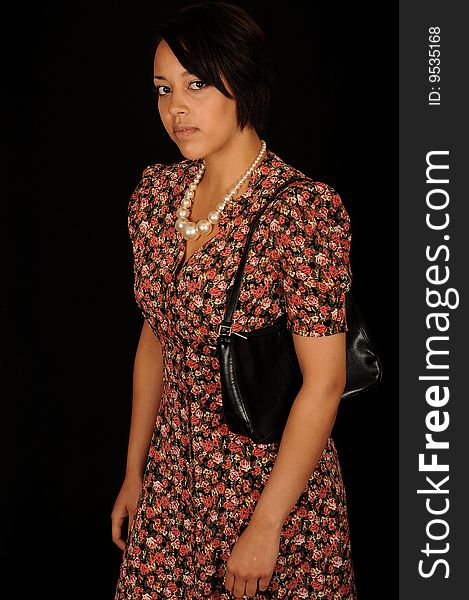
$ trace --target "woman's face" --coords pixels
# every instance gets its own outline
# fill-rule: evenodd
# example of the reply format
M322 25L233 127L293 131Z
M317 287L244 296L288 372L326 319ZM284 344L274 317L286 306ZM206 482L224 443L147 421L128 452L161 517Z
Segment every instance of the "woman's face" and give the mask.
M154 61L154 83L157 89L159 113L163 124L170 137L178 146L183 156L189 159L205 158L225 147L240 134L237 118L235 100L228 98L213 86L209 86L189 72L181 65L165 40L161 40L157 48ZM231 92L224 79L225 87Z

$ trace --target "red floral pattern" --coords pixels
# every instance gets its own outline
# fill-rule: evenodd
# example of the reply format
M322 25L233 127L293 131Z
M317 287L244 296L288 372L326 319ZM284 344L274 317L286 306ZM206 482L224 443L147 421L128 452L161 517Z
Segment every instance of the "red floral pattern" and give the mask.
M302 174L270 151L251 178L248 189L221 213L218 233L193 254L175 277L185 251L185 241L174 229L175 212L201 161L186 160L170 166L154 165L146 168L129 204L129 230L134 252L135 294L138 305L162 345L164 361L164 384L137 510L123 556L115 600L203 599L226 600L234 597L223 585L226 563L235 542L248 523L274 463L279 443L260 444L229 431L222 419L222 406L216 340L226 301L243 250L250 223L259 208L287 178ZM254 234L232 330L247 331L268 325L286 311L290 330L304 336L322 336L346 331L345 293L351 285L350 252L351 233L349 217L338 194L330 186L305 177L292 185L266 209ZM335 443L329 437L319 462L283 527L278 558L267 592L257 594L254 598L356 600L345 492Z

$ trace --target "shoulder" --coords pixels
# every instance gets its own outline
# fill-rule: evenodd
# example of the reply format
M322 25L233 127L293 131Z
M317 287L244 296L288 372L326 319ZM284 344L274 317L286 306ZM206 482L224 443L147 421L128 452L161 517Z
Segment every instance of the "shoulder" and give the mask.
M337 204L342 202L338 192L329 184L316 180L297 171L291 176L295 178L290 184L286 179L287 186L279 193L278 197L288 204L288 202L302 204L316 204L329 202L333 204Z
M351 227L349 215L340 195L332 185L309 177L298 171L292 176L299 177L283 188L273 204L273 218L280 227L291 227L297 230L303 229L311 235L315 230L327 227L339 227L348 232Z
M185 159L185 160L169 164L158 163L146 166L143 170L141 177L141 180L147 183L151 182L156 185L170 179L176 179L182 176L192 168L193 168L196 161Z
M292 216L311 216L311 213L343 213L346 219L348 215L345 206L339 193L331 184L314 179L295 167L285 162L272 152L271 167L271 174L276 176L269 180L270 191L274 198L273 207L285 216L292 212Z
M182 161L171 164L156 163L147 166L142 170L140 179L133 191L129 200L127 210L129 232L134 244L138 244L139 236L147 231L149 224L160 220L164 220L167 214L171 209L171 203L173 195L179 193L179 186L184 186L186 175L198 169L198 162L186 159Z
M135 209L145 210L149 207L154 209L158 200L166 200L165 196L169 191L170 186L177 193L177 186L179 186L188 172L192 169L196 168L195 161L186 160L170 164L157 163L146 166L141 173L140 179L135 187L130 200L129 209L137 210Z
M351 247L352 233L350 218L339 194L330 184L316 180L301 173L298 178L281 191L273 204L273 211L270 215L269 222L270 234L273 246L285 262L285 270L297 269L299 264L304 265L306 261L315 259L317 265L323 266L329 261L346 265ZM299 271L304 277L303 265Z

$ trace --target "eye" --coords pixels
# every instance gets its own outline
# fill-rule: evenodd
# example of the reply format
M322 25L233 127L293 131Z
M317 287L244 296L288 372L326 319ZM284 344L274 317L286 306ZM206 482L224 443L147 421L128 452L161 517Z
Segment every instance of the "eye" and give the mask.
M163 85L157 85L159 86L155 86L154 90L153 90L155 94L159 96L159 97L167 95L170 91L170 90L169 86Z
M200 80L195 80L197 81L191 81L189 85L190 89L197 91L204 89L207 85L206 83Z

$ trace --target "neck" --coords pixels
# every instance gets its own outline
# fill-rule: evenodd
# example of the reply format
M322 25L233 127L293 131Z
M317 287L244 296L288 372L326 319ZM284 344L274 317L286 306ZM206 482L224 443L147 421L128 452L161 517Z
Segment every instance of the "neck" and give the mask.
M221 197L227 193L239 180L255 159L258 154L261 147L261 141L254 129L250 130L245 129L239 136L222 149L211 155L205 158L205 170L203 178L200 185L205 191L216 197ZM239 191L238 195L244 192L249 182L247 181Z

